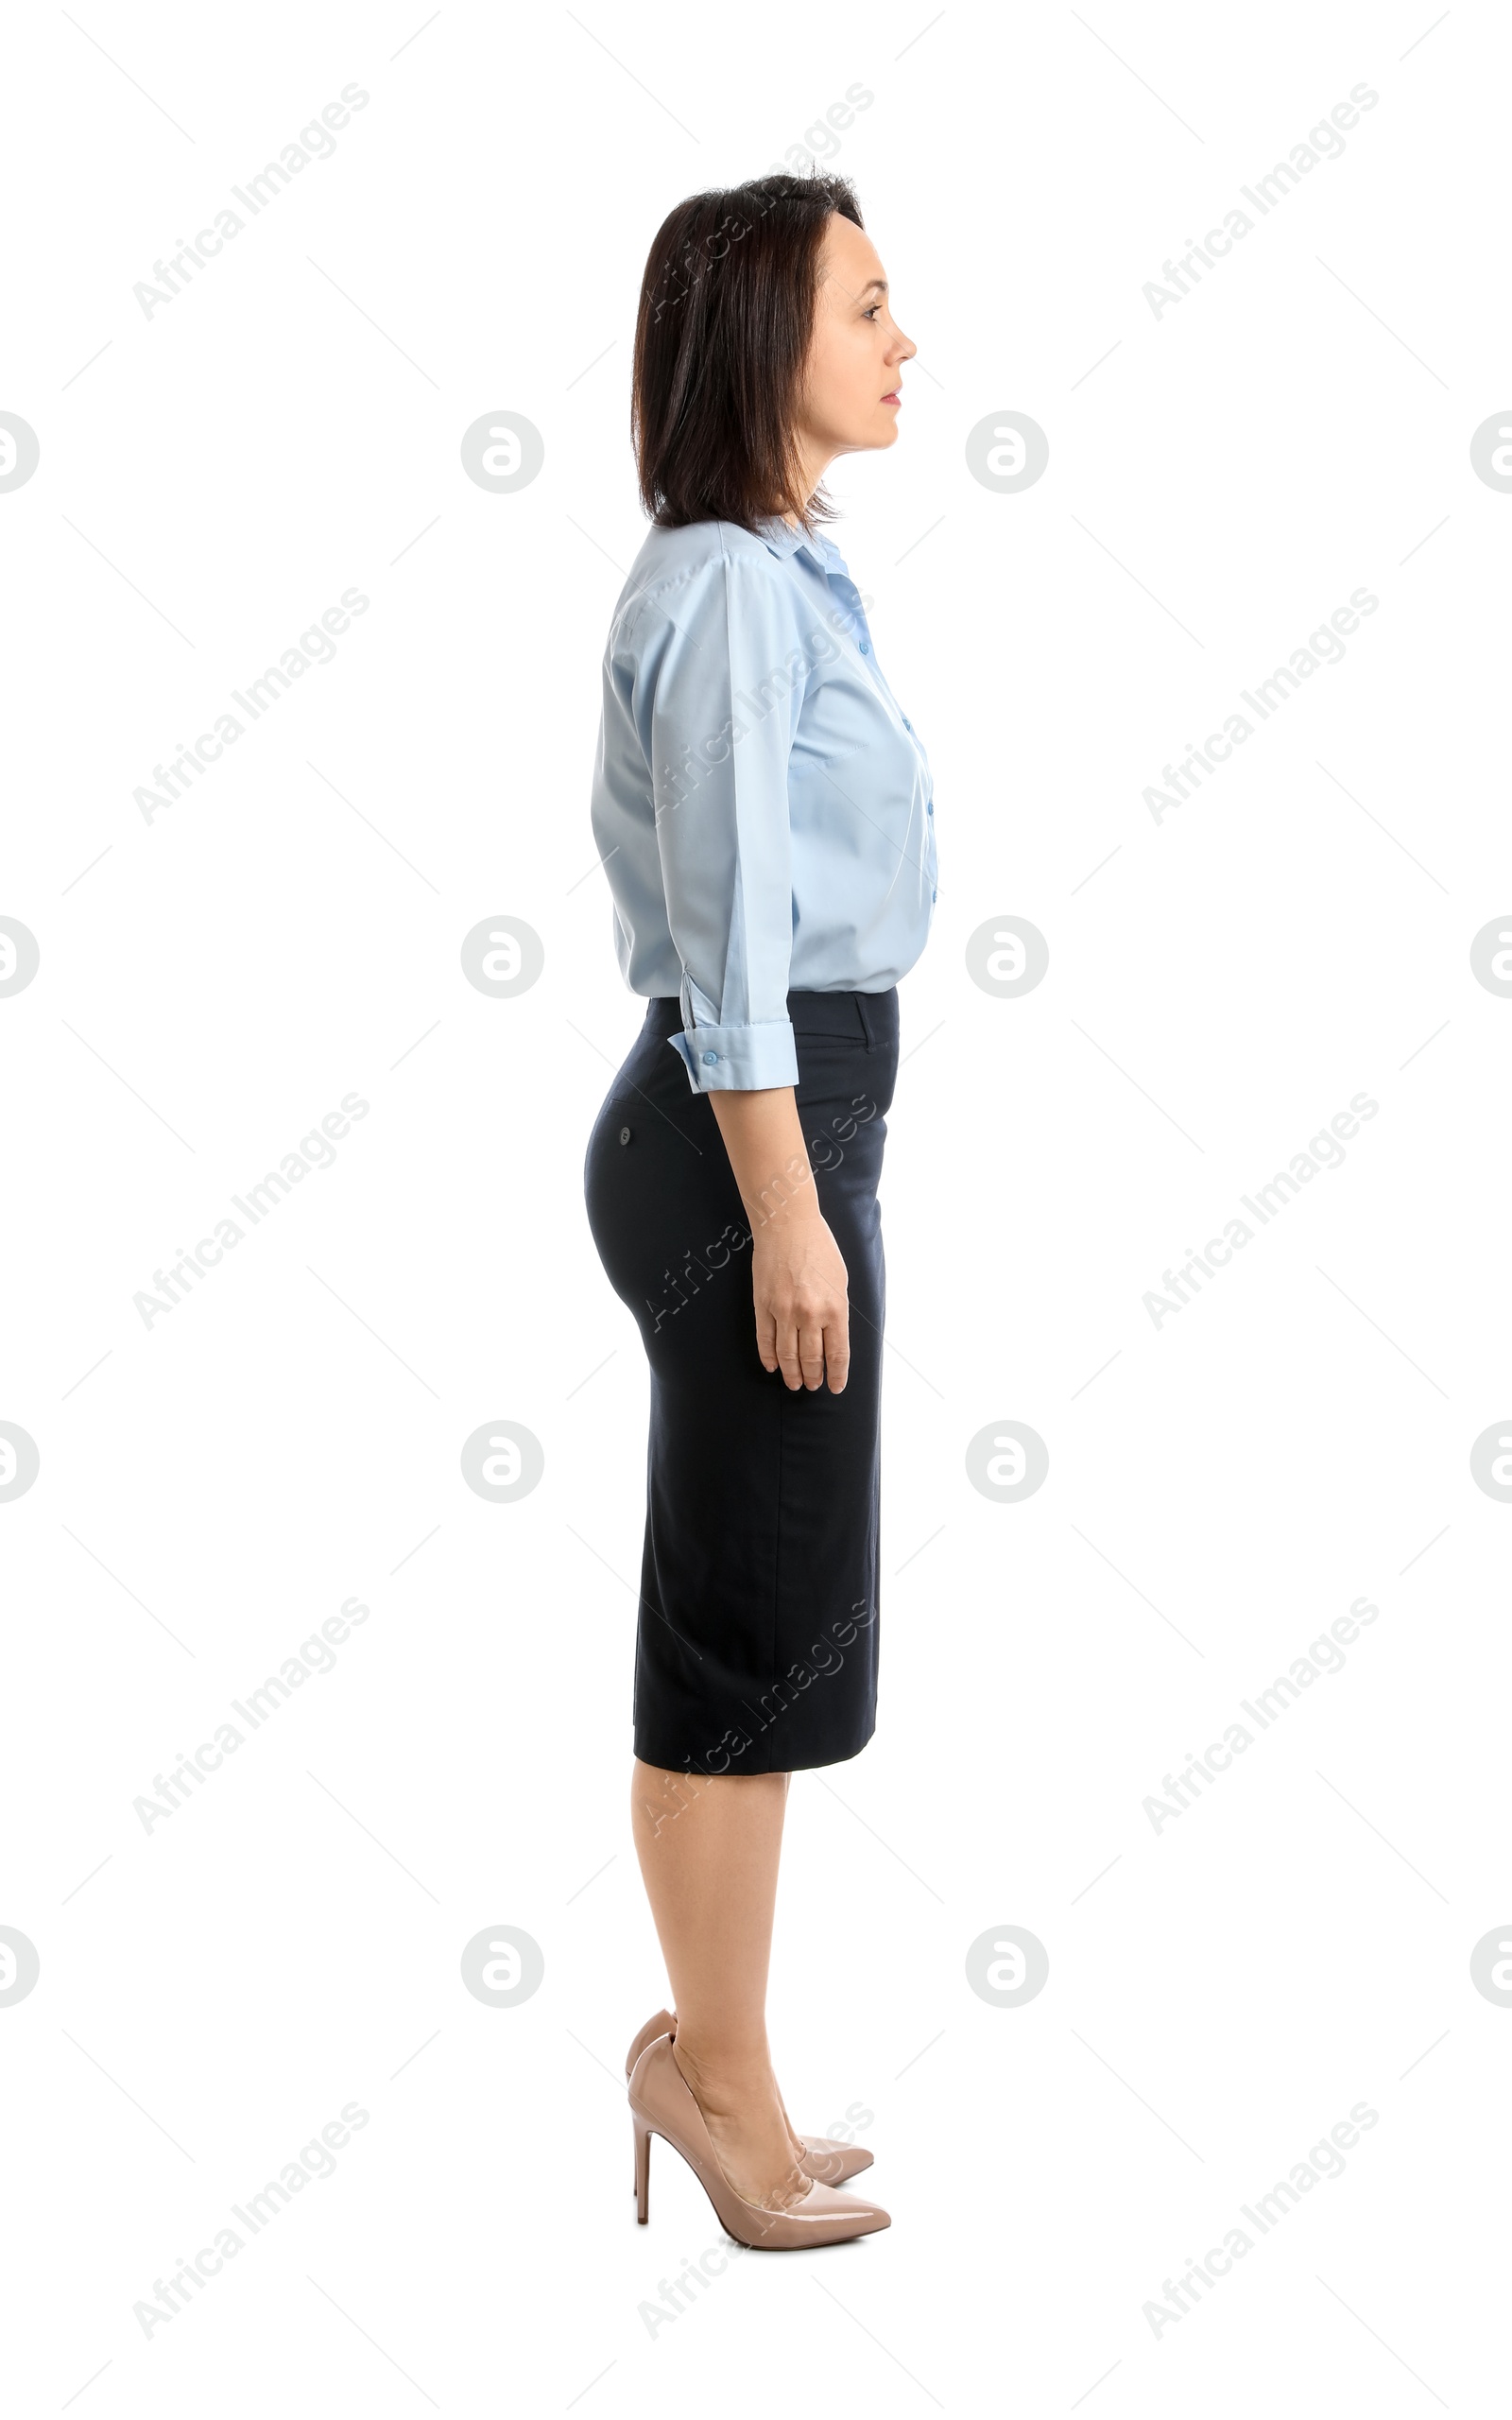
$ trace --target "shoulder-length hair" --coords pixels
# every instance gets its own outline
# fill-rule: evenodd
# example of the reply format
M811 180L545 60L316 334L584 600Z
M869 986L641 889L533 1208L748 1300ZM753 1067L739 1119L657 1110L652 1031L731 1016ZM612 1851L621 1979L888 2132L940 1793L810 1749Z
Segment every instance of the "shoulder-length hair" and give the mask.
M795 426L819 285L819 262L828 218L835 212L862 227L861 211L849 180L816 174L804 177L774 175L686 198L670 212L652 242L642 283L635 340L630 424L642 500L650 518L663 528L717 518L748 527L778 513L796 516L809 531L833 515L821 489L805 493Z

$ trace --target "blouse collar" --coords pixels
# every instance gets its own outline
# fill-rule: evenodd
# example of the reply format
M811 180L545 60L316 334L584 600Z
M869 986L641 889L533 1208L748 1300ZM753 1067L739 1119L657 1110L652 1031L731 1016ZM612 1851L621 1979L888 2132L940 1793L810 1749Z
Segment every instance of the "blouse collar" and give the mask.
M808 553L818 568L825 573L845 570L844 561L834 544L820 533L812 538L800 527L796 527L781 515L774 515L757 523L757 532L771 552L783 561L800 549Z

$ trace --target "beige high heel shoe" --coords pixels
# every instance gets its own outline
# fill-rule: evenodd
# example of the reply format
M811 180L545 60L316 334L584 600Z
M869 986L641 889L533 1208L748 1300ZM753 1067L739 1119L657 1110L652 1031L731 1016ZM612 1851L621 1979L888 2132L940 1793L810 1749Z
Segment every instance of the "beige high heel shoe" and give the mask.
M749 2248L788 2249L828 2245L888 2227L890 2216L878 2205L835 2191L821 2182L808 2180L802 2193L783 2209L759 2204L735 2191L725 2175L697 2102L674 2058L671 2035L662 2034L647 2044L638 2058L627 2086L634 2129L638 2222L648 2221L649 2141L655 2132L679 2151L698 2177L726 2233Z
M837 2187L874 2163L874 2154L862 2147L843 2144L825 2137L799 2136L792 2128L779 2090L779 2102L795 2148L796 2163L809 2178ZM676 2031L676 2017L663 2008L645 2023L634 2037L625 2064L627 2083L638 2058L651 2041Z

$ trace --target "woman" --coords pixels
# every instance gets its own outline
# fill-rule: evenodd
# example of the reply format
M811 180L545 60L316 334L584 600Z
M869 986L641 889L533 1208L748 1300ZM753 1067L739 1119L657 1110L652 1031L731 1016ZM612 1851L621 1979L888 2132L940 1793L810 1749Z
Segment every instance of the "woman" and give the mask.
M871 2155L792 2131L769 2060L764 2005L788 1774L854 1756L875 1722L883 1255L876 1190L898 1059L898 981L924 948L936 888L929 765L878 666L858 592L818 524L831 515L817 485L833 458L897 441L900 368L917 350L892 318L883 268L845 180L777 176L691 198L673 210L653 243L640 294L632 415L642 498L653 523L616 608L606 651L592 823L614 900L619 965L648 1013L593 1129L585 1173L589 1222L608 1276L637 1320L651 1373L648 1497L635 1671L633 1833L677 2009L642 2027L627 2061L640 2220L646 2221L649 2135L659 2132L690 2160L730 2234L765 2249L834 2242L889 2224L881 2207L838 2189Z

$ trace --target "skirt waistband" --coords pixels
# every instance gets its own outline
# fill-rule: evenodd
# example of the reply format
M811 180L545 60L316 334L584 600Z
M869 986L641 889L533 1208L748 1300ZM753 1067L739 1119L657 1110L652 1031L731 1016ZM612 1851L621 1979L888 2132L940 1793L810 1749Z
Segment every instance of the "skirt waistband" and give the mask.
M786 995L787 1013L796 1034L833 1034L861 1039L868 1046L896 1045L900 1034L899 996L896 985L879 993L793 991ZM647 1001L646 1027L652 1032L669 1038L682 1029L680 996L654 996Z

